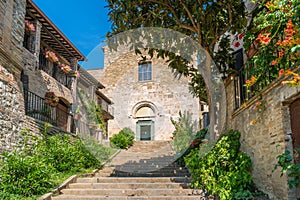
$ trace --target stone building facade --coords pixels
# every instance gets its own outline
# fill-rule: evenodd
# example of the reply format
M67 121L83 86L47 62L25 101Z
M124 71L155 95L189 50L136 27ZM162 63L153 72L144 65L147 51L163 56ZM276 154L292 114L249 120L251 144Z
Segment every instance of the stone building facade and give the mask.
M145 61L141 61L141 56L131 52L116 58L104 49L105 56L105 65L104 69L88 70L107 87L102 91L113 101L114 115L114 119L109 121L108 126L109 137L115 134L122 129L127 127L133 130L136 135L136 140L170 140L174 127L171 122L170 118L178 119L179 113L187 111L191 114L193 120L199 120L199 100L189 93L188 79L184 77L179 78L175 78L173 73L164 60L155 58L149 59Z
M78 71L88 74L84 69L80 69L78 61L86 60L84 56L35 4L30 0L6 0L0 2L0 152L22 147L24 130L28 131L32 134L37 134L41 132L46 122L52 124L49 130L52 133L66 132L71 133L76 133L75 110L77 103L76 97L78 80ZM95 89L86 91L94 94L101 92Z
M108 125L108 121L114 118L113 115L112 105L113 103L109 98L104 95L102 90L106 87L98 81L90 74L85 70L81 68L79 71L80 73L80 78L78 81L77 87L76 102L77 102L75 114L75 122L77 128L76 132L80 134L87 134L95 138L100 141L104 144L104 143L107 138ZM97 115L95 115L98 111L96 107L101 108L101 121L97 120ZM93 110L92 106L95 106Z

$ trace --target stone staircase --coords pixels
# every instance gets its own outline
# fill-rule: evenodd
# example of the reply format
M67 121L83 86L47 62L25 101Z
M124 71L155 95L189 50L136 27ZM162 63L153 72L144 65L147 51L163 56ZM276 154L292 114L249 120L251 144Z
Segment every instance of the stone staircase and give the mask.
M192 200L207 199L202 190L194 190L189 188L190 184L190 175L187 169L179 166L175 162L175 156L168 142L158 141L140 141L135 143L132 147L127 150L123 150L109 163L93 177L87 178L77 178L75 183L69 184L68 188L61 191L61 195L52 198L52 200L100 200L104 199L117 200L133 199L138 200L146 199L155 200Z

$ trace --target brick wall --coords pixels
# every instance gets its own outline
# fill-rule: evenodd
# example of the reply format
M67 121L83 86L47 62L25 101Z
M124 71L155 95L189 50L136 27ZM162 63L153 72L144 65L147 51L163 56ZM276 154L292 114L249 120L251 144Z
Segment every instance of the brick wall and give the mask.
M268 194L273 199L293 199L294 197L293 191L289 191L288 189L286 176L280 176L280 171L278 170L272 172L277 161L276 157L281 154L287 149L292 150L291 129L289 111L289 103L290 103L297 98L300 98L300 88L285 86L281 85L281 80L274 81L270 86L266 88L259 94L249 100L246 105L234 111L234 80L228 80L226 85L227 101L228 106L227 129L235 129L241 131L241 147L251 158L253 166L252 169L252 174L255 184L264 192ZM265 109L260 112L256 109L254 107L258 101L262 101Z

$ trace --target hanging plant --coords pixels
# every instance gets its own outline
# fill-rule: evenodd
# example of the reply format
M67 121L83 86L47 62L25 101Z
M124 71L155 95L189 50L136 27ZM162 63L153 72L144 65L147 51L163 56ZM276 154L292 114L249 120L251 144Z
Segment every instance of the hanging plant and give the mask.
M79 71L70 70L67 74L67 75L71 77L75 77L79 78L80 76Z
M72 70L70 66L68 65L63 64L59 64L60 67L63 73L67 74Z
M36 30L34 24L33 24L27 20L25 20L25 28L27 31L31 31L34 32Z
M59 99L55 94L54 92L46 92L45 97L45 103L51 105L49 106L56 107L58 105Z
M47 50L45 54L46 59L51 62L56 63L59 61L58 57L53 51L49 50Z

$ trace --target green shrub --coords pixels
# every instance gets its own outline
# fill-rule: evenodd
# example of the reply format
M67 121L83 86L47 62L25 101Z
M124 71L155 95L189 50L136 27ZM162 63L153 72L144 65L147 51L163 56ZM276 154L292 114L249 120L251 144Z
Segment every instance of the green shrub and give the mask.
M48 136L46 141L42 141L38 144L37 151L38 155L47 159L47 163L51 164L58 172L71 171L77 172L79 168L83 168L98 167L100 163L85 147L79 138L76 138L67 134L60 134L53 136Z
M206 189L210 194L217 195L222 199L234 199L235 193L240 193L236 197L240 196L242 191L247 191L248 187L252 182L252 178L250 174L251 161L249 157L244 153L240 152L240 141L239 143L240 133L232 130L223 135L208 154L202 157L201 144L200 149L196 149L192 150L190 154L184 158L187 166L190 170L192 175L193 183L193 187Z
M287 173L288 178L289 176L288 183L290 189L291 189L300 185L300 164L298 163L294 163L293 155L292 155L290 151L286 150L283 154L277 156L278 162L275 166L274 169L275 170L279 167L281 167L281 176L282 176ZM300 153L300 148L294 148L295 152Z
M132 146L134 142L135 135L133 131L129 128L125 128L121 130L119 134L123 134L127 139L128 146Z
M102 163L106 161L116 152L116 149L104 146L92 137L88 135L84 134L80 134L80 137L85 147L96 159Z
M170 143L175 151L178 153L182 153L186 151L186 150L190 145L192 140L194 139L196 135L195 130L194 130L197 123L197 121L192 122L191 114L188 112L184 112L183 115L180 111L179 113L179 117L178 121L171 119L171 121L175 128L175 130L173 133L173 139Z
M135 136L133 131L132 130L128 128L124 128L117 134L110 138L110 140L111 146L123 149L125 149L130 146L133 145Z
M24 145L24 151L7 153L2 154L3 158L0 162L0 199L24 199L20 197L31 197L35 195L41 195L49 191L58 184L57 178L64 177L71 174L80 173L86 169L99 167L100 160L96 159L85 145L80 138L65 134L60 134L53 136L48 136L44 130L41 139L37 140L35 144L31 145ZM90 147L99 153L106 152L103 156L103 160L107 160L115 151L110 148L101 145L94 141L89 143Z
M34 195L39 195L44 193L48 191L53 185L51 178L51 174L55 171L49 164L45 163L43 159L37 156L33 155L32 156L24 154L23 152L15 152L7 153L7 152L3 154L3 161L2 166L0 169L0 178L1 176L0 187L4 197L4 193L9 194L14 194L21 195L27 197Z

